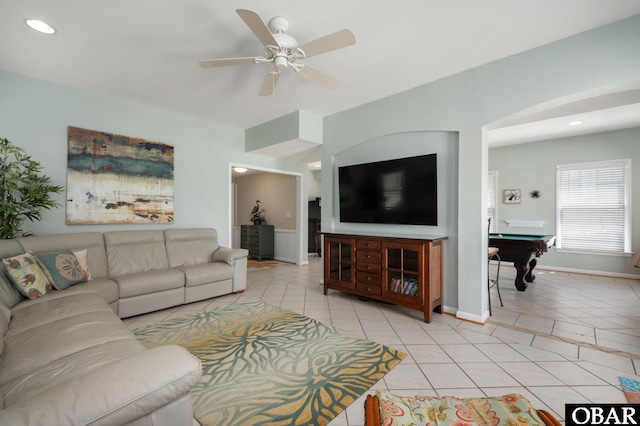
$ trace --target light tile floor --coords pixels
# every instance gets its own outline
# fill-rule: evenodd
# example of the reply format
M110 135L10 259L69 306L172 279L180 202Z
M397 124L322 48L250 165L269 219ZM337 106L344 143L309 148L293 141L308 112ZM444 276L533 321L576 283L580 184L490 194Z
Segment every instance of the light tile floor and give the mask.
M544 271L538 271L536 281L524 292L518 292L513 285L514 271L509 264L502 266L500 285L504 307L499 306L496 289L492 289L493 317L484 325L459 320L452 316L435 314L431 324L423 323L421 312L373 301L362 301L354 296L333 291L324 297L321 284L321 258L310 258L310 264L302 267L286 264L272 268L252 270L248 272L248 289L242 294L225 296L127 319L128 326L135 328L192 312L225 305L246 298L258 298L275 305L301 313L351 333L404 351L409 355L370 390L387 389L397 394L442 396L451 395L462 397L499 395L514 392L522 393L538 408L548 409L563 421L565 403L626 403L619 381L620 376L640 378L640 281ZM364 395L331 422L332 426L363 425Z

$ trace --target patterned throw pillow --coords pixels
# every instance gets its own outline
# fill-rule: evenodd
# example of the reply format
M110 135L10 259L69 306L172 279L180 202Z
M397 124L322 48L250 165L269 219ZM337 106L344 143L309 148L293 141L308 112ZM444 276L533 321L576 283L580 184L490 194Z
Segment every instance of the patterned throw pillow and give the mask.
M84 271L84 272L88 282L92 279L91 276L88 266L87 255L87 249L84 249L79 251L73 250L73 254L77 257L80 266Z
M36 254L37 259L45 274L56 289L60 290L64 290L74 285L87 281L86 275L77 258L71 250L49 253L40 253Z
M518 394L510 394L496 397L476 398L460 398L449 396L438 397L420 396L399 396L386 391L377 391L380 404L381 425L423 425L436 424L440 426L453 426L466 425L470 426L485 425L537 426L545 424L526 398Z
M52 287L47 277L39 265L34 254L29 252L29 253L8 258L2 260L9 278L21 294L30 299L35 299L51 291Z

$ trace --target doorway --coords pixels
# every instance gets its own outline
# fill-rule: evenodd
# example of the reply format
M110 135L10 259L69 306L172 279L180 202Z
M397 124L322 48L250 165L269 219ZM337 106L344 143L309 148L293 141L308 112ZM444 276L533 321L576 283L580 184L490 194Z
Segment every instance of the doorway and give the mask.
M267 224L273 225L275 229L274 242L274 259L287 262L303 265L308 263L306 244L305 208L302 203L306 201L303 195L303 175L299 173L239 164L230 164L229 171L230 176L229 203L230 208L229 217L229 240L234 248L240 248L240 224L250 224L251 210L257 205L256 201L260 200L259 208ZM234 170L239 167L247 172L239 173Z

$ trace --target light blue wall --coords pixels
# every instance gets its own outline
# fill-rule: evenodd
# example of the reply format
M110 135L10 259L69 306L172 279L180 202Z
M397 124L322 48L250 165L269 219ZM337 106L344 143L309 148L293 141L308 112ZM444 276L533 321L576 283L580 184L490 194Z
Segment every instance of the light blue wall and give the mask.
M458 167L458 212L446 211L446 215L457 217L459 238L456 258L447 260L457 275L457 282L451 282L452 270L445 269L447 285L457 285L457 301L448 299L453 292L446 290L444 305L457 307L457 316L474 321L482 321L487 317L486 262L487 221L486 206L486 176L488 168L487 128L495 122L545 103L574 101L581 98L622 88L640 87L640 50L637 43L640 38L640 15L460 73L423 86L327 117L324 124L323 165L331 164L334 156L348 148L385 135L417 131L453 131L459 134ZM337 198L334 181L334 169L324 166L322 179L323 231L333 231L330 225ZM379 154L397 157L405 152L403 145L393 144L382 148ZM391 232L388 227L380 226L380 232ZM466 52L451 52L462 56ZM402 78L400 74L391 78Z
M246 130L246 150L250 151L266 147L283 142L293 140L299 138L299 112L297 111L285 115L273 120L255 126Z
M389 225L382 227L376 224L343 223L338 221L339 213L339 203L334 203L331 215L333 219L329 226L333 232L342 233L356 232L362 234L385 235L411 238L448 236L445 246L444 265L445 273L444 297L447 310L455 309L446 304L446 300L457 300L457 271L451 262L456 256L458 246L457 217L458 183L457 161L458 157L458 135L454 132L408 132L382 136L353 146L333 156L333 192L338 194L338 168L342 166L436 153L437 159L438 226ZM396 147L393 154L388 152L388 147Z
M45 213L43 221L33 224L27 223L24 228L41 235L66 232L105 231L139 228L144 229L163 229L169 227L216 227L222 245L230 244L230 181L229 162L239 163L273 169L304 173L307 166L244 153L244 130L163 110L0 71L0 136L11 140L44 166L44 172L53 178L54 183L66 186L67 140L67 126L73 126L152 140L175 145L174 172L175 225L79 225L69 226L65 224L65 194L59 194L57 198L63 207Z
M497 232L506 233L533 233L556 234L556 165L631 158L632 178L634 182L640 182L640 128L624 130L587 135L509 146L489 150L489 170L498 171ZM545 266L626 274L638 274L638 269L632 267L633 257L558 252L553 248L538 260L538 265ZM635 253L640 247L640 185L631 184L632 248ZM521 204L504 204L501 200L502 189L520 188L523 194ZM505 219L540 220L545 221L543 228L521 228L507 227ZM528 196L532 190L540 190L540 197L535 199Z

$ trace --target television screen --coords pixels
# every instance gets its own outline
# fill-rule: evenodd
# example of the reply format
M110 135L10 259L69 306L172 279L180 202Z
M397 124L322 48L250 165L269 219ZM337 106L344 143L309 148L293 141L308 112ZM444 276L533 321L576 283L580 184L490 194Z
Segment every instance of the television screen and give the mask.
M428 225L437 226L437 168L436 153L427 155L339 167L339 204L340 222L394 224Z

